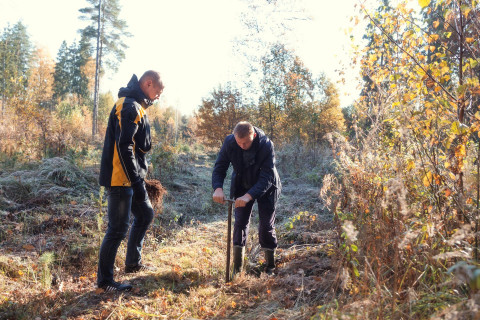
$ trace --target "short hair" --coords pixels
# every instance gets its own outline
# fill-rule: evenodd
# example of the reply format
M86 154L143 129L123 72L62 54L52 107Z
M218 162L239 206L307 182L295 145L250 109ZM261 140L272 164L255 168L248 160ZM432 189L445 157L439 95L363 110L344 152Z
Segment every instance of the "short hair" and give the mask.
M161 89L165 88L164 87L163 83L160 76L159 72L152 70L148 70L143 74L139 80L140 83L142 83L147 80L150 79L156 83L157 84L159 84Z
M253 125L246 121L242 121L238 123L237 123L235 127L233 132L234 136L238 137L238 138L242 139L250 135L254 134L254 130Z

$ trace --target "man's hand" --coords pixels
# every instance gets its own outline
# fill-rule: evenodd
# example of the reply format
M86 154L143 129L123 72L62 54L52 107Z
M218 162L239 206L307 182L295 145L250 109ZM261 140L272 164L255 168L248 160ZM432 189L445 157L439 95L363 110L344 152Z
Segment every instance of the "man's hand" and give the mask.
M245 207L247 203L251 201L253 199L250 194L247 193L241 197L237 198L235 202L235 207Z
M144 180L140 180L133 184L132 183L133 195L132 199L136 201L144 201L149 198L146 190L146 186Z
M225 203L225 196L222 188L218 188L214 191L213 196L213 201L218 203L223 204Z

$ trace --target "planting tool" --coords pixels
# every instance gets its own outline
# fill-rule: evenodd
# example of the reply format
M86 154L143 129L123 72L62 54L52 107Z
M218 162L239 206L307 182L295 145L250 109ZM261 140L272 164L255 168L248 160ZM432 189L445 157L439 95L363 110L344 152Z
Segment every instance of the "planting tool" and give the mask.
M230 270L231 242L231 232L232 218L235 200L229 199L224 199L228 204L228 217L227 238L227 250L226 271L226 283L230 282Z

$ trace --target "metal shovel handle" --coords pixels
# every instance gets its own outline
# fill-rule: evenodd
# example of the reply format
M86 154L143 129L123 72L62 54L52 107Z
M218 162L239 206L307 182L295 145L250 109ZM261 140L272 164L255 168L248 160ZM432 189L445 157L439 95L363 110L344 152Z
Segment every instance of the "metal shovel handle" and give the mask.
M234 205L235 201L230 199L225 199L226 202L228 202L228 207L227 238L227 250L226 271L226 283L230 282L230 263L231 257L230 259L231 253L231 232L232 218Z

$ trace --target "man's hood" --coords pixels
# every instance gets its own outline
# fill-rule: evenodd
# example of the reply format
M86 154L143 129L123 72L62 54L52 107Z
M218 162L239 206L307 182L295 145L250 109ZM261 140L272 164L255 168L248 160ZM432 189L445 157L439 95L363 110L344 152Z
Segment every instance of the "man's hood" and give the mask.
M141 89L140 86L137 76L134 74L127 85L127 87L123 87L119 89L118 96L119 98L123 97L127 97L132 98L139 103L145 108L147 108L153 104L152 100L148 99Z
M258 140L262 140L266 138L266 136L263 130L259 128L254 126L254 130L257 135L257 137L260 139Z

